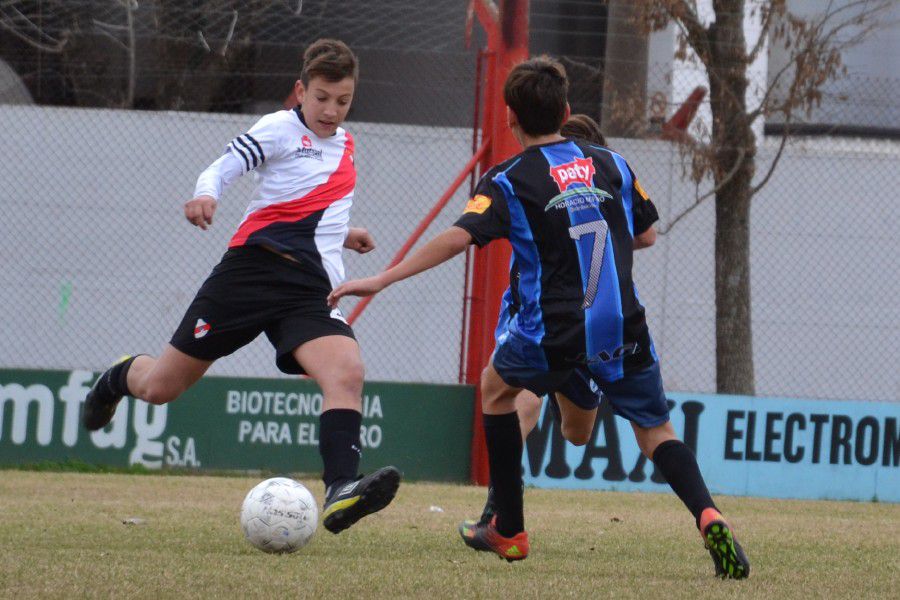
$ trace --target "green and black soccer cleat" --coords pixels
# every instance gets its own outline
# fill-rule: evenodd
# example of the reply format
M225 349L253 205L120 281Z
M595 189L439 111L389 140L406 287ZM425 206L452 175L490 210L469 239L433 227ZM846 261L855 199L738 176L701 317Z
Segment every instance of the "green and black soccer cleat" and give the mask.
M380 469L355 481L336 485L334 490L330 490L323 509L323 525L329 531L336 534L348 528L367 515L380 511L390 504L399 488L401 474L395 467L389 466Z
M101 429L111 422L118 404L124 395L118 391L116 381L122 368L126 362L133 361L134 356L126 355L117 360L112 366L99 376L85 398L82 415L82 423L87 430L94 431Z
M742 548L735 538L727 522L718 511L712 508L708 508L703 511L700 521L700 531L714 564L716 576L724 578L741 579L748 577L750 573L750 563Z

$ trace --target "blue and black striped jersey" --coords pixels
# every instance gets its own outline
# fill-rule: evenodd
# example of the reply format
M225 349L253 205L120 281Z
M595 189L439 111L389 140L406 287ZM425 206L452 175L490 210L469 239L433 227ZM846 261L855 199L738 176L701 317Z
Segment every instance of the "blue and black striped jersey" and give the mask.
M488 171L481 179L474 195L456 224L470 233L479 247L497 238L509 238L513 249L511 276L496 334L519 336L543 350L534 357L534 368L556 370L586 364L598 380L617 381L627 372L644 368L657 359L632 277L633 237L647 230L658 218L656 208L644 192L624 158L609 149L577 140L564 141L531 147Z

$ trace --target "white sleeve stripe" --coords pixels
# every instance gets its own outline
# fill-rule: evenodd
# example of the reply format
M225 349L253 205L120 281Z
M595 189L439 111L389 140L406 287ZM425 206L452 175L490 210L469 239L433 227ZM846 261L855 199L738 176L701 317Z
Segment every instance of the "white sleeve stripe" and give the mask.
M246 166L246 170L250 172L250 163L248 158L245 153L232 142L228 145L232 150L238 153L243 159Z
M253 164L253 168L256 168L260 162L257 156L247 143L238 136L234 141L244 147L247 151L252 159ZM249 170L249 164L248 167Z

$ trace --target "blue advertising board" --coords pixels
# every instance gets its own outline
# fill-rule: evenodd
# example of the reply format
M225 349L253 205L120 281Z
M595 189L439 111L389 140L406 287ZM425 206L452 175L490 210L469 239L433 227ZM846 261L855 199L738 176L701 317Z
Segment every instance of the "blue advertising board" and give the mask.
M711 492L721 494L789 498L900 502L900 402L836 401L672 393L668 395L672 423L679 436L694 450ZM528 438L523 459L525 483L536 487L632 491L669 491L669 487L651 463L640 454L628 421L614 415L605 403L601 407L591 439L585 446L577 447L564 441L550 411L545 408L538 425Z

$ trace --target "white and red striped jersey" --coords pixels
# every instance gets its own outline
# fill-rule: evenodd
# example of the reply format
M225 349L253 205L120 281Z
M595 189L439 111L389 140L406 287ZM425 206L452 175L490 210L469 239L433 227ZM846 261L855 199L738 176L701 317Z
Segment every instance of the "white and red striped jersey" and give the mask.
M349 215L355 187L354 144L352 136L340 127L332 137L320 138L306 126L298 107L263 116L248 132L232 140L221 157L203 172L198 179L194 196L209 195L218 200L224 187L245 173L253 171L257 186L241 223L229 244L229 248L247 245L264 245L323 271L334 287L345 278L341 254L344 241L348 232Z

